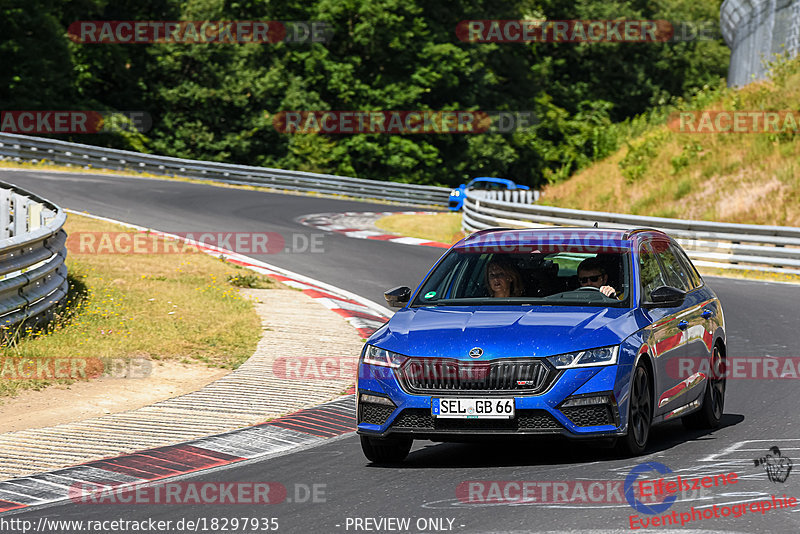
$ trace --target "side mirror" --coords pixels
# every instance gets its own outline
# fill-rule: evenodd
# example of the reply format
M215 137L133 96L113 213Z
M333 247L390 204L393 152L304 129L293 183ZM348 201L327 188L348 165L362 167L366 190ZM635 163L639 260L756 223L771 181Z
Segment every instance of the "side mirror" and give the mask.
M663 307L665 308L681 306L685 300L686 292L670 286L662 286L653 290L650 294L650 302L647 307L657 308L658 307Z
M410 288L405 286L401 286L386 291L384 294L385 299L390 307L402 307L409 302L412 292Z

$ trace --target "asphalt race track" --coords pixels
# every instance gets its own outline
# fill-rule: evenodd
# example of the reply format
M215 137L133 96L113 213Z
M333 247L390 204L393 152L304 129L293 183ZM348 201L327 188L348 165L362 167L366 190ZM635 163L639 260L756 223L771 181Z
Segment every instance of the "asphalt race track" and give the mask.
M176 521L205 519L206 532L263 532L267 529L222 529L222 523L211 524L212 518L278 518L278 532L466 532L631 531L631 515L637 521L690 510L784 496L800 497L800 467L791 472L785 482L773 482L752 459L764 456L772 446L778 446L785 457L800 463L800 389L795 379L763 380L729 380L722 428L711 433L684 430L678 422L656 428L645 457L623 460L601 447L558 440L461 444L416 443L406 463L393 467L371 467L362 455L357 436L350 433L316 447L277 457L185 476L183 482L279 482L287 488L286 500L275 504L198 505L92 504L63 503L0 516L5 519L156 520L172 520L171 533L193 530L186 527L176 531ZM407 210L385 205L284 194L275 194L170 181L71 174L0 171L0 178L36 193L64 207L171 232L230 231L268 231L281 233L288 244L295 234L308 236L320 232L295 222L296 217L323 212ZM325 233L323 253L283 253L253 257L332 284L382 304L382 290L399 285L415 286L443 250L358 239ZM796 357L799 330L800 286L706 278L723 302L727 325L729 357ZM669 510L654 516L635 511L619 493L621 484L633 467L644 462L658 462L685 478L737 472L738 484L682 493ZM799 506L735 516L688 521L681 531L706 532L800 532ZM580 497L553 502L470 502L465 487L473 488L478 496L496 499L491 481L501 481L494 488L516 489L510 482L540 482L540 487L555 488L551 483L568 482L568 495L599 480L609 499ZM666 532L675 527L651 526L650 531Z

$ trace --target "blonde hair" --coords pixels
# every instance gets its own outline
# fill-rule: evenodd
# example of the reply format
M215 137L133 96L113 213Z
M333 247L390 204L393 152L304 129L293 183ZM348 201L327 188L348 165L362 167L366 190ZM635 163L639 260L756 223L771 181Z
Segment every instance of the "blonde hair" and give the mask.
M509 260L502 257L494 257L487 265L485 271L485 283L490 294L492 293L491 286L489 282L489 270L491 266L495 266L511 279L510 291L509 292L512 297L518 297L523 295L524 289L521 276L516 266Z

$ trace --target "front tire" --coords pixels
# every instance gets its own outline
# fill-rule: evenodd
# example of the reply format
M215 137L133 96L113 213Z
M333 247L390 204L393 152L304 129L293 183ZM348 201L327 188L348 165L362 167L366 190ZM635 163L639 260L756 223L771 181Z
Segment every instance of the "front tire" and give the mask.
M647 444L652 418L652 399L649 373L648 368L640 363L635 367L631 383L631 393L629 405L628 430L625 436L618 438L617 445L617 452L623 456L637 456L643 453Z
M715 345L712 354L710 373L700 409L680 419L685 427L691 429L714 429L719 427L724 409L724 399L726 386L725 369L725 361L718 345Z
M413 442L412 438L399 437L377 438L361 435L360 438L362 450L366 458L372 462L378 464L402 462L407 457Z

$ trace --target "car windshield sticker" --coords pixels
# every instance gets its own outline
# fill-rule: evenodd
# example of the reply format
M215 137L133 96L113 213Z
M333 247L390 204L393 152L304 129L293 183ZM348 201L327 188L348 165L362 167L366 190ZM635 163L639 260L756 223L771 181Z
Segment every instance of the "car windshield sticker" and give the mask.
M435 291L431 291L427 293L424 296L425 299L430 299L436 296L436 292Z

